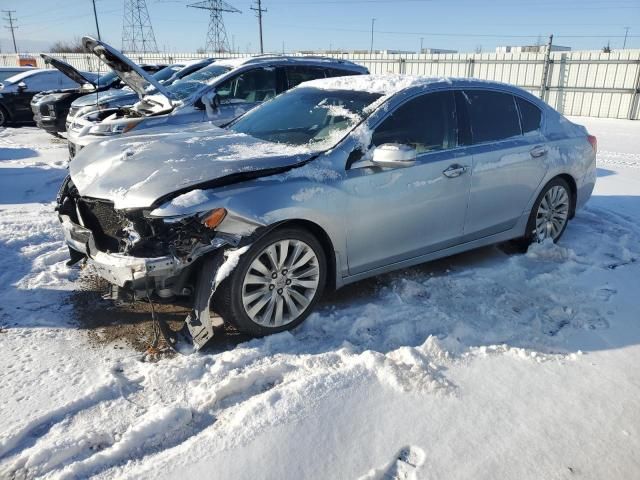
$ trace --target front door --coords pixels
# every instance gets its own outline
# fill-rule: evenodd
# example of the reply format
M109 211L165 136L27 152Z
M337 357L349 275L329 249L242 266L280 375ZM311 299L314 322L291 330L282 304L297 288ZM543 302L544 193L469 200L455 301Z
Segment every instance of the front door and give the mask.
M366 166L347 170L344 189L348 196L346 212L347 244L349 271L351 275L416 257L457 244L462 236L469 192L471 159L465 148L458 145L456 109L453 92L446 91L420 95L409 100L388 115L373 132L372 143L376 146L393 143L416 147L417 160L413 166L395 169Z
M263 102L276 96L281 91L278 87L279 81L278 69L274 67L259 67L240 73L216 87L216 91L220 103L218 108L213 112L209 113L209 120L218 126L227 123Z

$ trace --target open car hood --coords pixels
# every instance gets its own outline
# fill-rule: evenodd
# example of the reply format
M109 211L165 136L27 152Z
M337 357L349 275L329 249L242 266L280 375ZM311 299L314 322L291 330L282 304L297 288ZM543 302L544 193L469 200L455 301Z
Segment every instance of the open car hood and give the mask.
M116 139L90 144L79 152L69 164L71 179L82 196L112 201L116 209L148 208L156 205L157 201L178 192L183 193L192 188L213 188L239 175L260 176L274 170L300 165L318 153L304 147L296 147L262 141L247 135L219 128L207 123L196 123L182 127L179 132L170 127L146 129L138 135L128 134Z
M97 83L85 77L84 75L71 65L63 61L56 59L45 54L41 54L41 57L44 59L45 63L50 65L57 69L72 80L81 85L86 84L90 84L96 87Z
M165 88L157 81L140 67L120 52L107 44L91 37L83 37L82 42L85 49L93 53L104 63L114 71L127 86L134 90L141 100L146 94L146 89L150 85L155 88L155 94L161 94L170 105L171 96Z

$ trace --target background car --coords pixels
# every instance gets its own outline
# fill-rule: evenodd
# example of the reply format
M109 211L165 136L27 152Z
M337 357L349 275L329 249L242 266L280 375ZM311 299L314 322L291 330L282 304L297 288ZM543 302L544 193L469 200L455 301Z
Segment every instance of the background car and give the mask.
M259 104L307 80L338 76L367 74L369 70L351 62L322 57L294 57L271 55L241 59L220 60L170 86L162 85L141 71L125 56L108 45L86 36L83 41L87 50L91 51L102 60L107 59L107 64L123 78L138 95L140 101L131 109L133 113L116 109L107 109L75 117L67 129L70 155L74 156L76 151L91 143L126 132L165 125L183 125L187 123L209 121L216 125L225 124ZM154 90L149 92L148 85L154 86Z
M150 291L164 299L193 293L196 318L186 322L196 343L210 338L209 305L225 319L251 335L265 335L297 326L310 312L325 288L336 288L367 277L498 242L517 239L525 243L559 240L575 211L587 202L595 185L596 140L585 128L572 123L538 98L516 87L488 81L400 76L364 76L310 81L258 106L222 130L203 123L181 129L155 129L152 143L142 133L91 145L70 163L70 176L60 198L59 213L73 260L87 258L104 278L143 299ZM236 267L222 267L223 255ZM225 271L224 281L218 281L217 271Z
M128 87L120 90L105 91L102 95L87 95L79 98L72 103L67 116L65 130L76 116L82 116L96 110L103 110L118 107L130 106L136 103L139 99L138 95ZM161 70L154 73L152 77L163 85L169 85L211 64L216 59L210 58L183 62L167 66ZM113 75L120 79L114 71ZM143 70L148 71L143 66Z
M30 70L34 70L34 67L0 67L0 85L6 79L20 73L25 72Z
M5 79L0 88L0 127L10 123L33 123L33 116L30 103L35 94L45 91L78 88L80 84L58 70L33 69ZM82 72L82 77L92 80L97 79L97 74L89 72Z
M40 54L46 63L54 67L75 82L82 85L78 88L70 88L41 92L33 96L30 104L34 120L37 126L52 134L57 135L66 131L66 119L71 105L74 100L90 95L95 95L107 90L120 91L125 85L113 71L95 78L88 78L72 66L67 63L44 54ZM158 72L163 65L141 65L142 69L148 72Z

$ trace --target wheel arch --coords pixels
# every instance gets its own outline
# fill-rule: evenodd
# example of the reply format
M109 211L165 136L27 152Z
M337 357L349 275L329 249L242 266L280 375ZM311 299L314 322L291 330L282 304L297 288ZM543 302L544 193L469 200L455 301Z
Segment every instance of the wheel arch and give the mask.
M558 178L562 179L567 182L570 188L571 200L570 210L569 214L569 218L573 218L575 216L577 197L577 183L573 176L567 173L562 173L551 178L547 184L552 181Z

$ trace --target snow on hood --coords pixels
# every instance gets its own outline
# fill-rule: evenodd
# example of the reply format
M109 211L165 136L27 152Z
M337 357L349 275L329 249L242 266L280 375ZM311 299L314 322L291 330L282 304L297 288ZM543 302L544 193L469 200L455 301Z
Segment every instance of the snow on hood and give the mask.
M438 78L422 76L418 76L394 74L388 75L358 75L342 77L336 77L314 80L300 84L305 87L311 87L328 90L345 90L362 91L381 94L385 96L391 95L410 87L419 86L426 86L436 83L451 83L451 79L446 77Z
M79 152L70 164L70 175L80 194L84 196L112 201L117 209L147 208L153 205L156 200L169 194L234 174L296 165L310 158L315 153L306 147L296 147L262 141L247 135L223 129L204 123L185 127L179 132L166 127L148 130L142 135L125 135L119 138L91 144Z

